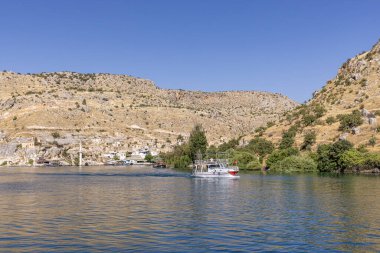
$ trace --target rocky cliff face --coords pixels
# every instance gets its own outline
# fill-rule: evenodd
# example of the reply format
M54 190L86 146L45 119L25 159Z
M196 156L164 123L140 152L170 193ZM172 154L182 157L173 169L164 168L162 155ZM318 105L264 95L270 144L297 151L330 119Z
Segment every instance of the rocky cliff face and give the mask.
M378 123L380 112L380 41L370 51L362 53L346 61L338 71L336 77L326 83L326 85L320 90L315 92L313 97L306 105L300 106L289 112L283 117L280 123L266 130L263 135L267 138L277 142L281 139L282 132L294 125L300 126L296 137L296 142L298 146L302 143L304 134L311 130L317 132L317 144L333 142L338 139L347 139L352 142L357 146L362 145L366 146L369 150L380 151L379 143L380 139ZM343 114L350 114L354 110L360 110L364 124L347 130L339 130L340 123L336 116ZM315 109L320 106L326 109L322 117L316 117ZM376 140L376 144L369 144L371 139ZM252 135L246 138L252 138Z
M221 92L209 92L159 89L152 81L125 75L97 74L85 74L66 72L31 74L20 74L9 72L1 72L0 77L0 160L9 158L9 149L13 150L15 162L25 163L31 156L25 153L29 143L35 150L36 156L47 156L47 158L74 157L77 153L79 140L82 140L87 159L100 161L102 154L112 151L128 152L146 146L158 152L170 150L174 145L186 139L195 124L200 123L205 128L209 143L217 145L231 138L246 134L270 121L276 121L280 115L294 108L298 104L282 95L263 92L245 92L241 91Z

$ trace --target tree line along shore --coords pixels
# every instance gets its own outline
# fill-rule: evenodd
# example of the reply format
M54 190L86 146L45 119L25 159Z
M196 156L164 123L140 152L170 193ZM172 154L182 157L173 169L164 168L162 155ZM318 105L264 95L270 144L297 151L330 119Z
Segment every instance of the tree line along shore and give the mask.
M341 139L329 144L321 144L316 147L312 148L315 143L315 133L311 132L305 135L303 143L300 147L295 146L295 137L298 126L293 126L283 133L280 143L276 145L267 139L257 136L250 141L247 145L239 145L239 138L231 140L217 147L207 144L207 138L201 125L196 125L191 132L188 142L175 146L173 151L161 155L165 162L171 166L177 168L184 168L190 166L200 153L203 158L215 158L215 154L223 154L228 157L230 163L237 163L240 169L245 170L266 170L277 172L311 172L344 173L380 173L380 154L368 151L364 145L355 148L353 144L347 140ZM348 122L345 117L341 122Z

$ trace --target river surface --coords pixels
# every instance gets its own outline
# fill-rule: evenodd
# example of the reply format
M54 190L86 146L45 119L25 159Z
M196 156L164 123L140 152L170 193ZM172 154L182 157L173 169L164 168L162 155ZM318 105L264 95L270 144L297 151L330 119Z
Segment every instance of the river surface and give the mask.
M242 174L240 179L194 179L188 172L132 166L128 167L96 167L24 168L0 168L0 252L7 252L126 252L190 252L253 252L261 251L286 252L380 252L380 176L263 175L259 174Z

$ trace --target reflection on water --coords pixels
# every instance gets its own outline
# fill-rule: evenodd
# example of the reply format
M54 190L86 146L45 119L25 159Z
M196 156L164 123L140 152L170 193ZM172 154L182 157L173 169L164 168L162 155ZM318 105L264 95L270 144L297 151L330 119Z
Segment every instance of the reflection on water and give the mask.
M380 177L349 176L339 177L321 177L313 175L277 175L243 174L240 179L203 179L191 178L189 173L143 167L84 167L80 170L74 167L62 168L0 168L0 251L65 251L139 251L143 252L172 251L182 252L187 251L207 252L214 251L369 251L380 251Z

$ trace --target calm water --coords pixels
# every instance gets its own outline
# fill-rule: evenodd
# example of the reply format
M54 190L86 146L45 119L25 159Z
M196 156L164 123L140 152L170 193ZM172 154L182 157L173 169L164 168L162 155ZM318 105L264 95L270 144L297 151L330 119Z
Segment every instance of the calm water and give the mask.
M233 251L244 252L260 251L295 252L314 251L345 252L380 252L380 177L366 176L323 177L312 175L275 175L243 174L240 179L195 179L190 177L189 173L143 167L86 167L80 168L71 167L67 168L0 168L0 252L25 251L43 252L92 251L187 252Z

